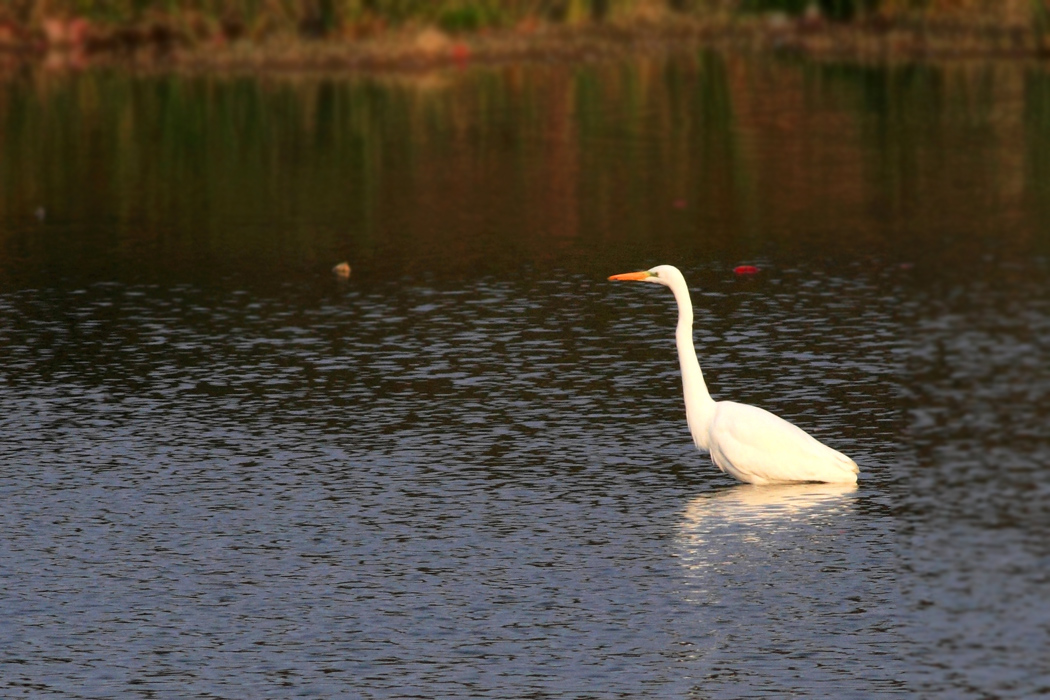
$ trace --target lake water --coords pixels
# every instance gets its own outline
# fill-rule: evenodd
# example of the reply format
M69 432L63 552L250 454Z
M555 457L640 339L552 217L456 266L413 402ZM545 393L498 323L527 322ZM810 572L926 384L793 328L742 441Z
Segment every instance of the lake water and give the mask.
M8 72L0 85L0 684L4 697L862 697L1027 698L1050 693L1050 70L1022 63L865 66L697 54L624 63L484 67L408 76L171 77L110 72ZM697 348L713 395L768 407L854 458L863 470L857 488L810 485L761 488L733 483L693 448L685 424L674 343L675 306L666 288L605 282L608 275L666 263L679 265L694 291ZM347 281L330 272L343 259L354 267ZM739 264L758 265L758 275L735 276Z

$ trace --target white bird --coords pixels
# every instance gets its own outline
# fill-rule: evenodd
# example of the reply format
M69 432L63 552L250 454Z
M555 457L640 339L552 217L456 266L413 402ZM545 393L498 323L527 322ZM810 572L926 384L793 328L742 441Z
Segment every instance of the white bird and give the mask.
M855 483L859 469L852 459L823 444L798 427L761 408L729 401L714 401L706 386L693 344L693 312L688 287L680 271L675 266L661 265L649 270L610 276L609 280L654 282L669 287L675 296L679 311L676 340L683 385L687 422L696 446L708 452L715 465L722 471L741 481L758 485L798 482Z

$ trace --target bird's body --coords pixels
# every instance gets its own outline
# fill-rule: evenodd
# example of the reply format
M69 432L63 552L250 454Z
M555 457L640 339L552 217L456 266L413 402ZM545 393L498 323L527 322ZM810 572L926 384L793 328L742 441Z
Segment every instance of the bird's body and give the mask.
M719 469L741 481L759 485L778 483L804 482L855 483L859 469L853 460L820 442L798 427L761 408L730 401L714 401L707 390L694 348L692 333L693 316L691 300L684 278L677 268L665 264L647 271L611 276L610 280L651 281L668 286L675 295L679 310L676 338L689 428L696 446L709 452L712 460Z

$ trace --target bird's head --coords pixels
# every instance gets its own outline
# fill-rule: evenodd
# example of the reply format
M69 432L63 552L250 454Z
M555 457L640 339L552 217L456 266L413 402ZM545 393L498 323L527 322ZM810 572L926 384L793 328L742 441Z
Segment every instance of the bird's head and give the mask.
M681 273L676 267L669 265L660 265L644 271L619 274L610 276L608 279L614 281L641 281L658 283L667 286L671 286L675 281L680 280L684 281Z

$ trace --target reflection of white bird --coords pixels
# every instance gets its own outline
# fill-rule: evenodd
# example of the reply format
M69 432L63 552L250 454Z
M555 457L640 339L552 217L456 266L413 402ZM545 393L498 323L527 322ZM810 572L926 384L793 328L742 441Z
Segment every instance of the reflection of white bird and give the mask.
M669 287L675 295L679 311L676 339L683 384L688 427L698 448L709 452L712 460L719 469L742 481L760 485L775 483L806 482L855 483L859 469L853 460L821 443L798 427L758 407L727 401L714 401L708 392L694 348L692 335L693 313L688 287L680 271L673 266L663 265L648 270L611 276L610 280L641 281L654 282Z
M740 485L699 496L692 500L685 509L683 526L689 528L707 528L710 522L712 526L728 523L747 524L751 523L792 521L812 517L821 517L851 503L849 496L857 492L857 483L789 483L760 487Z

